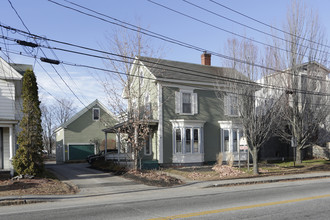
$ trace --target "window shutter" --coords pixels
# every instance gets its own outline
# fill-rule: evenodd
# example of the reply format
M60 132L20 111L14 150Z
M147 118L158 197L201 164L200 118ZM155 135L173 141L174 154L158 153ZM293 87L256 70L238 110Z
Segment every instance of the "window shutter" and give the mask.
M229 97L230 96L226 95L224 97L224 113L225 115L229 115L229 110L228 112L229 106Z
M175 92L175 113L180 113L181 111L180 112L181 108L181 101L180 92Z
M192 96L192 102L193 112L191 113L195 114L198 114L198 100L197 93L193 93Z

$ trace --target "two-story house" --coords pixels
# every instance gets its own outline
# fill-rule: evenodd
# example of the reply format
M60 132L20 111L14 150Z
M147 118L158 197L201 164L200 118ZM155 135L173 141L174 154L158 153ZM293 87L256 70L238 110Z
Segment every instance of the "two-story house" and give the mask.
M21 98L22 80L23 74L27 68L32 69L32 66L20 64L10 64L1 58L0 59L0 170L10 170L13 172L11 161L14 155L15 155L17 134L19 130L18 124L22 117L22 98Z
M226 154L230 153L234 156L234 160L246 160L246 152L239 152L239 140L243 135L243 129L238 119L237 98L229 93L219 91L217 88L223 88L223 91L228 91L227 87L230 86L230 80L245 77L234 69L228 68L211 66L211 54L204 53L201 57L201 64L197 64L166 60L147 57L137 57L134 62L131 69L130 74L132 78L131 87L138 86L140 93L144 96L137 101L148 108L151 129L149 139L144 148L141 152L143 161L153 161L161 165L172 165L205 164L215 162L219 153L225 154L223 158L226 159ZM114 127L102 130L106 133L116 132L123 122ZM133 95L127 96L126 90L126 99L132 99L133 107L137 102ZM122 149L117 152L124 152Z
M312 125L316 120L319 127L318 132L315 132L315 137L319 136L318 144L322 145L330 141L329 137L329 121L330 117L329 104L330 104L329 97L330 88L329 79L330 70L326 67L316 62L308 62L296 66L294 70L290 68L269 75L259 80L258 83L264 85L262 89L256 92L256 97L269 98L276 100L283 99L282 105L288 106L301 114L300 124L306 123L305 124L300 133L305 139L309 139L312 137L308 137L308 132L304 132L305 128ZM267 147L260 149L260 159L279 159L293 156L293 149L291 146L291 141L285 140L274 135L265 145ZM327 119L323 122L320 123L318 117L326 116L327 113L328 115ZM306 118L313 114L315 114L315 119ZM287 115L288 118L283 118L283 120L290 120L291 115ZM312 152L305 151L305 154ZM302 120L304 116L307 120Z

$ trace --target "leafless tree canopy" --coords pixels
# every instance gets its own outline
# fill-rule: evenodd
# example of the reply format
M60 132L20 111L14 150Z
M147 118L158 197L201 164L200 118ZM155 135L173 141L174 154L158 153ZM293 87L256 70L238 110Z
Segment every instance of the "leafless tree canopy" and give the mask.
M327 64L328 51L327 40L324 30L320 24L317 13L307 8L305 4L301 1L293 0L287 14L287 19L283 28L288 34L284 34L285 41L273 40L274 44L285 49L285 51L275 50L271 50L271 55L277 59L272 64L274 69L285 70L285 72L277 73L276 81L272 82L285 88L281 95L284 108L281 115L283 124L278 134L287 141L291 141L297 148L296 159L297 163L301 162L301 150L313 145L322 139L322 135L319 131L320 127L324 124L330 111L329 106L329 88Z
M153 57L160 51L154 51L150 43L150 39L145 38L139 31L135 32L130 32L123 29L117 29L111 34L106 34L107 44L104 48L120 56L111 56L107 55L108 59L104 60L106 67L118 73L104 73L107 75L102 79L102 83L108 98L108 103L112 111L119 116L123 124L116 132L121 133L121 145L126 147L120 151L131 153L133 151L134 167L136 169L138 166L139 153L148 140L149 136L151 132L149 122L152 118L152 108L151 97L154 95L150 87L152 83L149 76L144 74L143 68L138 58L142 56Z
M258 174L258 152L263 145L271 136L276 123L280 106L275 98L275 94L263 94L256 95L256 92L262 89L262 84L261 79L269 74L268 69L262 69L255 65L263 62L264 65L269 65L269 63L263 61L260 57L259 49L250 41L240 41L236 39L229 39L227 42L226 53L230 56L238 60L244 60L244 63L235 61L226 62L225 65L234 69L228 70L227 77L234 79L227 83L227 88L224 89L219 83L217 87L221 105L228 100L222 99L226 95L232 96L231 102L236 103L236 107L239 114L236 120L240 122L243 126L245 135L248 141L249 151L253 158L254 173ZM242 74L232 74L237 71Z
M49 105L43 104L41 106L42 117L43 137L44 147L45 147L49 154L51 154L55 144L54 130L59 126L71 118L76 112L76 107L74 107L73 102L72 100L68 100L68 99L63 98L59 100L60 101L52 104L47 104Z

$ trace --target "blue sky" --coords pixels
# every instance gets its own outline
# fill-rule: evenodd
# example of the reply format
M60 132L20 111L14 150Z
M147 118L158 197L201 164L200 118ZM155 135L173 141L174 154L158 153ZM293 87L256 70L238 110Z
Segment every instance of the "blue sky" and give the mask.
M99 12L133 24L138 24L154 32L215 52L222 53L227 39L233 36L216 28L211 27L158 6L146 0L101 0L93 1L73 0L71 1ZM116 26L78 13L59 6L45 0L35 0L31 1L21 0L10 0L26 25L32 33L61 41L69 42L93 48L100 49L100 44L106 44L106 33L111 32ZM267 1L263 0L214 0L220 3L266 23L282 28L286 18L287 7L290 1L286 0ZM93 71L87 69L56 66L56 70L68 84L86 106L96 98L106 104L107 100L102 87L93 77ZM226 30L240 34L259 41L268 42L265 36L196 8L180 0L152 0ZM72 98L79 109L84 106L71 94L52 67L46 63L42 63L41 67L37 62L34 68L39 84L56 98ZM150 44L156 48L163 47L163 53L162 58L194 63L200 63L200 52L155 39L151 39ZM234 20L266 32L271 32L268 28L221 7L207 0L187 0ZM0 10L0 20L1 24L24 30L26 30L7 0L2 0ZM330 1L318 0L307 0L307 5L318 11L320 21L326 29L328 37L330 29L329 24L330 16L328 12L330 8ZM55 51L57 57L61 60L81 64L86 64L104 68L102 61L98 59ZM9 54L11 61L18 63L35 64L34 59L12 54ZM9 36L16 39L27 40L23 36L13 32L8 32L3 29L1 35ZM40 91L42 100L49 103L54 99L42 89ZM24 51L23 47L16 47L12 42L6 46L10 50ZM222 61L219 57L212 57L212 65L220 66ZM40 51L33 50L31 54L43 55ZM55 59L53 53L47 52L47 57ZM62 0L53 0L62 4L71 5ZM55 85L48 75L57 81L59 86ZM4 51L4 42L1 38L0 46ZM0 52L1 57L8 60L4 53ZM59 46L54 44L50 42L51 46Z

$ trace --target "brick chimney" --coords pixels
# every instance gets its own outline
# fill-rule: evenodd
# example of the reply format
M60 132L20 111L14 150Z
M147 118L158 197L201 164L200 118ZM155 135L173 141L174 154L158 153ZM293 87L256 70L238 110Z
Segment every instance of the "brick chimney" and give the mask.
M201 56L201 64L204 65L209 65L210 67L211 63L211 54L210 54L205 51Z

